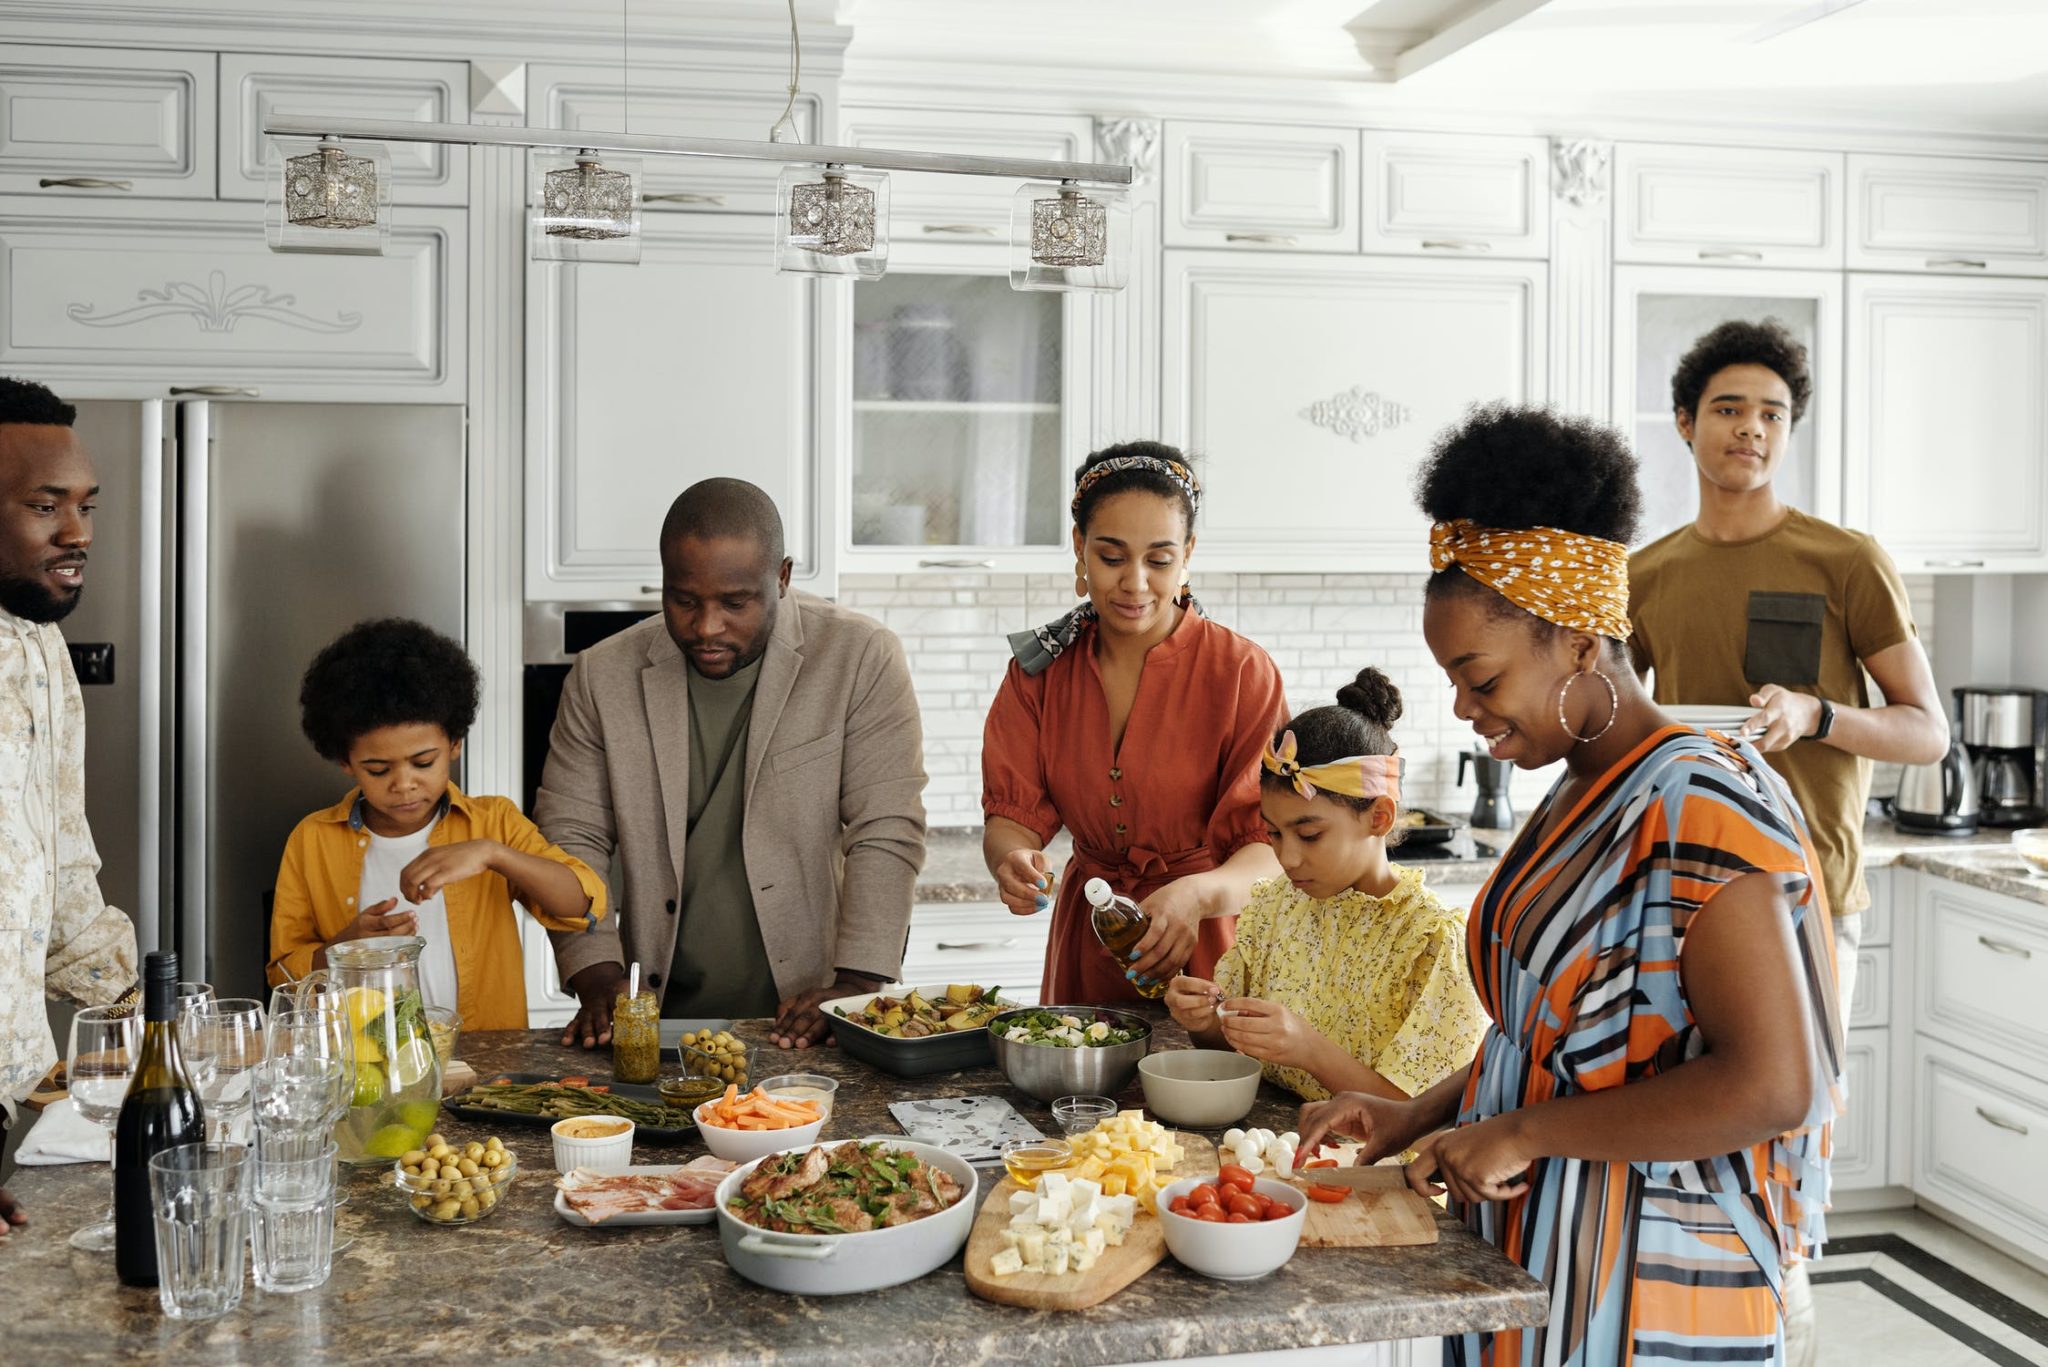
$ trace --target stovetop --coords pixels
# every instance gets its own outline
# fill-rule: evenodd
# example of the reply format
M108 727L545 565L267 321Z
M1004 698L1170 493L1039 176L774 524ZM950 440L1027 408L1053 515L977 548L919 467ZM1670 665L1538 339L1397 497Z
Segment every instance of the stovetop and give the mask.
M1482 841L1455 838L1446 842L1424 845L1404 845L1395 847L1390 856L1397 862L1405 862L1489 859L1498 857L1499 849Z

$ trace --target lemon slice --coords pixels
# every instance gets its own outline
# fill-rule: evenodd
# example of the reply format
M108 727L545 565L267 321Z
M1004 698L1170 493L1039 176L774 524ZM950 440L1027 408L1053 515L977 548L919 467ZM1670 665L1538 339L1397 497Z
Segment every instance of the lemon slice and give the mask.
M353 1027L359 1034L371 1020L382 1014L387 1004L387 996L382 990L369 987L358 987L347 990L347 1011Z
M390 1057L388 1067L393 1092L404 1091L426 1078L436 1065L437 1058L430 1043L426 1039L414 1038L398 1048Z
M403 1124L387 1124L375 1131L364 1144L364 1153L371 1157L396 1159L418 1145L421 1139L419 1132Z
M385 1093L385 1079L383 1070L370 1062L357 1065L354 1093L351 1104L353 1108L375 1106L383 1100Z

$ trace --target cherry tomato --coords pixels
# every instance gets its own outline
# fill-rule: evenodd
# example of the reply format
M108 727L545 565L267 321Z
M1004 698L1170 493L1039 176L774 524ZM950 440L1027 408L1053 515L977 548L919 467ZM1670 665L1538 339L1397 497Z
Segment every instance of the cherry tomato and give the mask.
M1173 1213L1183 1215L1191 1215L1193 1209L1185 1195L1176 1198L1170 1203L1169 1210Z
M1266 1220L1284 1219L1293 1213L1292 1209L1282 1201L1261 1196L1262 1218Z
M1348 1199L1351 1190L1347 1187L1316 1183L1309 1183L1304 1185L1304 1191L1310 1199L1324 1203L1338 1203Z
M1208 1205L1220 1205L1220 1194L1215 1187L1204 1184L1195 1187L1186 1196L1191 1205L1199 1206Z
M1257 1195L1232 1189L1223 1198L1222 1207L1231 1214L1241 1214L1250 1220L1259 1219L1263 1211Z
M1254 1222L1253 1218L1248 1216L1238 1211L1234 1211L1225 1217L1225 1222L1232 1223L1249 1223Z
M1313 1168L1334 1167L1338 1166L1337 1160L1329 1158L1316 1158L1299 1165L1303 1168Z
M1248 1169L1236 1164L1224 1164L1219 1168L1218 1178L1221 1185L1247 1192L1254 1190L1255 1177Z
M1218 1206L1211 1204L1206 1204L1195 1208L1194 1218L1210 1222L1226 1222L1227 1218Z

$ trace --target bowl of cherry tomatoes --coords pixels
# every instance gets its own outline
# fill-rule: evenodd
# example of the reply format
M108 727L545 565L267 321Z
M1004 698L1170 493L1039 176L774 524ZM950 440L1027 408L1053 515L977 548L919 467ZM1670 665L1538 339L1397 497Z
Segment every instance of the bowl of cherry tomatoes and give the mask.
M1203 1275L1224 1280L1247 1280L1271 1274L1291 1259L1299 1244L1306 1218L1307 1196L1284 1182L1256 1177L1238 1164L1224 1164L1216 1178L1187 1178L1172 1183L1158 1193L1156 1206L1168 1250L1180 1263Z

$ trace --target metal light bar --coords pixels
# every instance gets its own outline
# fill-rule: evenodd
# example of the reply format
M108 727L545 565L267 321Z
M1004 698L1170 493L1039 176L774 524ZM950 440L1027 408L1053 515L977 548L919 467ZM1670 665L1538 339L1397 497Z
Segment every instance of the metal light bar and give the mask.
M779 142L333 117L313 118L279 115L265 122L266 135L317 138L324 136L365 141L556 149L686 156L780 163L833 164L872 170L934 172L1130 186L1134 177L1131 166L1114 163L1086 163Z

